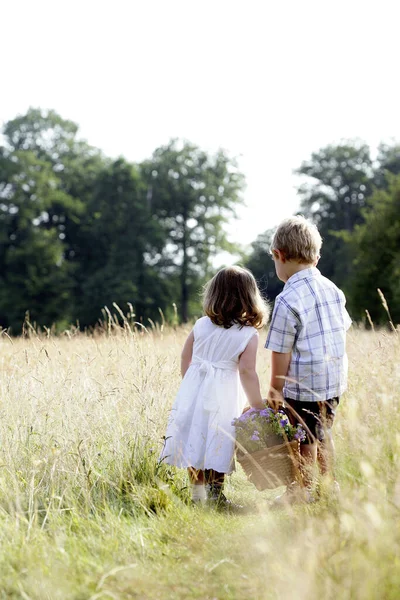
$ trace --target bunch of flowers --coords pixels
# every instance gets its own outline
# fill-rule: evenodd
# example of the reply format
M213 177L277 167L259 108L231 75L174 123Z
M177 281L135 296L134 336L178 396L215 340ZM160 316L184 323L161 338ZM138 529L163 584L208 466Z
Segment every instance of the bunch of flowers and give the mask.
M272 408L267 407L262 410L251 408L236 419L231 422L236 431L236 441L250 453L281 443L294 440L303 441L306 439L306 432L300 424L295 427L291 425L287 416L283 410L279 410L275 412Z

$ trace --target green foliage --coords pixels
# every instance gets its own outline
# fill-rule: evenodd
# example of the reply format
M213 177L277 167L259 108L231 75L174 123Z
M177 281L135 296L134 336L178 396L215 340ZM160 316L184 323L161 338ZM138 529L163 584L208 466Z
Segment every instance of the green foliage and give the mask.
M167 145L156 150L151 160L144 162L140 168L147 185L147 196L153 213L159 221L166 235L167 243L163 251L162 268L178 283L180 290L180 314L183 321L187 321L189 316L189 298L196 294L200 285L211 272L211 259L218 251L230 249L223 226L234 213L236 207L240 201L240 195L243 185L243 176L238 172L236 163L221 150L212 157L192 144L186 143L182 145L175 139Z
M251 246L250 252L244 262L246 267L252 272L256 279L260 289L266 298L271 301L282 291L283 283L278 279L276 275L274 263L270 253L270 249L273 236L273 230L269 230L258 236Z
M235 162L223 150L212 156L191 143L174 140L156 150L151 158L138 166L121 159L111 160L78 136L78 126L53 111L30 109L27 113L6 123L0 154L0 326L20 332L26 310L38 327L77 321L81 326L94 326L105 308L116 304L133 319L147 325L147 319L158 320L161 311L168 316L176 316L173 307L177 306L183 322L200 313L199 289L212 272L212 261L217 252L238 250L226 240L225 225L241 201L243 178ZM296 172L306 180L299 187L301 211L316 222L324 240L320 269L346 291L354 318L362 318L366 307L378 322L385 316L375 288L380 287L391 304L395 320L399 319L396 307L400 298L397 244L398 236L397 185L391 177L400 174L400 145L381 144L376 161L372 161L368 146L358 141L350 141L334 146L328 146L313 154ZM269 254L272 231L268 230L254 241L244 262L255 275L264 294L272 300L282 289ZM377 241L387 238L386 245Z
M83 307L81 313L82 323L86 325L91 323L98 317L103 306L111 306L114 302L125 308L128 302L132 304L136 314L140 317L144 315L155 318L159 307L163 309L168 299L168 285L156 272L157 257L161 252L166 239L157 220L153 218L146 197L144 184L136 167L120 159L107 166L98 176L92 196L87 207L87 218L88 224L86 232L87 250L84 258L85 266L84 271L85 277L82 283L82 293Z
M160 308L165 314L171 313L173 303L179 300L182 320L199 311L198 288L210 272L212 255L228 246L223 227L238 201L243 179L233 162L221 151L212 157L189 143L181 145L176 141L155 151L153 157L138 168L122 159L111 161L78 137L78 126L52 111L31 110L7 123L4 128L4 145L0 147L0 280L2 284L0 295L0 325L18 331L21 327L26 309L30 311L32 320L40 326L62 321L77 321L83 326L95 325L103 307L117 304L126 310L127 305L132 306L137 320L159 317Z
M368 310L373 321L377 323L387 322L388 318L377 292L378 287L382 292L389 306L392 317L395 323L400 322L400 187L400 176L391 175L387 179L388 188L384 190L376 190L368 200L367 205L363 212L364 223L356 227L352 235L344 238L355 257L353 279L348 283L349 291L349 302L355 318L360 319L366 316L364 310Z
M69 318L69 292L72 288L71 269L64 259L63 244L55 224L51 222L50 216L56 205L75 209L73 199L60 190L58 177L44 160L38 159L32 151L9 151L3 148L0 157L0 225L1 229L0 238L0 314L2 323L17 329L21 326L26 310L31 311L31 318L39 324L51 324L61 316Z
M400 174L400 144L389 145L387 144L380 144L378 151L378 155L377 159L378 163L378 167L375 171L374 182L375 187L380 188L387 188L388 184L388 174L393 174L397 175Z
M37 156L56 165L65 157L71 153L78 127L75 123L62 119L54 110L46 111L30 108L26 115L20 116L6 123L3 131L8 143L14 150L27 151L31 151Z
M366 308L374 320L381 322L388 319L376 289L381 288L393 310L393 318L397 321L400 317L397 309L399 294L397 289L398 273L398 232L400 225L400 213L398 209L396 180L392 176L400 173L400 146L380 144L375 163L371 159L368 146L356 140L335 146L329 146L313 154L310 160L303 163L296 173L309 179L298 188L301 201L301 211L318 225L323 239L322 256L319 266L324 275L330 278L345 291L353 318L357 320L364 318Z
M84 259L87 255L87 239L85 228L88 200L98 173L104 162L99 152L76 138L78 127L70 121L64 120L53 111L30 109L26 115L17 118L4 125L5 144L0 149L0 276L3 285L0 294L0 308L1 326L11 327L15 333L20 329L23 322L25 311L29 310L31 319L39 325L51 325L56 322L68 322L79 317L80 303L80 278L85 278Z
M307 181L298 187L298 192L301 204L301 211L306 217L311 217L318 226L323 240L322 257L320 263L321 271L328 277L334 280L341 287L351 275L351 264L343 250L343 242L337 234L341 231L352 231L356 225L362 221L362 215L361 211L372 188L373 170L369 147L365 144L358 142L348 142L335 146L328 146L311 155L311 159L302 163L297 171L298 175L307 176Z

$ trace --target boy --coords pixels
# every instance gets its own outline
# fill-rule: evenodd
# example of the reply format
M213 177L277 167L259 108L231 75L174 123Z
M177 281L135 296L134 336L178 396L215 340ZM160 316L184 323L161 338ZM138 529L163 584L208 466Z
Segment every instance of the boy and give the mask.
M327 473L332 466L334 449L331 433L331 429L341 394L345 391L347 383L347 358L345 349L346 331L350 326L351 320L345 308L345 295L328 279L322 276L316 266L320 257L322 240L317 227L300 215L283 220L279 226L272 241L271 252L278 278L285 283L283 291L277 296L265 347L272 350L271 375L271 387L268 401L275 410L283 400L293 424L302 423L307 433L307 439L300 446L303 467L302 472L304 488L295 483L289 486L285 494L276 500L276 504L291 503L299 500L312 501L312 472L318 456L321 473Z

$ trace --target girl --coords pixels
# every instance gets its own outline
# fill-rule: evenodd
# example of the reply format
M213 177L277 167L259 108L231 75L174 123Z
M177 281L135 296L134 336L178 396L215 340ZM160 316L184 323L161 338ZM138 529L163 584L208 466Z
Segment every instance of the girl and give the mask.
M258 329L262 328L268 316L268 308L262 299L253 275L244 268L235 266L222 269L206 284L203 301L203 308L206 315L196 322L184 345L181 357L181 372L183 380L171 412L165 438L165 445L160 458L167 463L189 469L193 502L204 502L207 497L205 483L208 489L208 498L218 506L228 506L228 501L222 493L224 475L232 472L235 441L232 420L241 414L245 404L245 393L251 407L263 408L259 382L255 368L258 343Z

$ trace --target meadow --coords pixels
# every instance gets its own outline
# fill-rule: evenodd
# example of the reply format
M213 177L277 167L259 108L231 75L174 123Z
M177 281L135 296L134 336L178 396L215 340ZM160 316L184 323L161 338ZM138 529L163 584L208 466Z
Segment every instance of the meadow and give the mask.
M0 599L50 600L141 599L268 599L285 600L398 598L400 594L400 340L397 331L367 331L353 327L348 338L350 372L348 393L342 398L334 430L337 450L337 476L343 490L338 500L323 492L319 503L272 511L269 503L281 490L258 492L247 480L240 468L227 480L226 496L246 507L244 515L225 514L190 506L186 474L157 462L168 414L179 383L179 357L188 328L153 327L149 330L111 327L90 336L72 330L61 336L38 335L31 329L25 338L11 339L3 332L0 338L1 379L0 386ZM266 335L261 334L258 366L264 393L268 389L269 353L261 347Z

